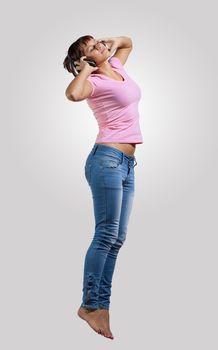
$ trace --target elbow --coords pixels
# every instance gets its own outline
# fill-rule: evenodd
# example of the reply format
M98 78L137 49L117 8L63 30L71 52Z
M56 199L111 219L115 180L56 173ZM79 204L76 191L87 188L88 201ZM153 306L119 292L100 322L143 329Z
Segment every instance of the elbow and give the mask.
M127 47L132 49L133 47L133 43L131 38L127 36L124 37L128 45L129 46Z
M71 94L70 93L66 91L65 94L68 100L73 101L77 101L77 97L76 99L75 95Z
M132 38L129 38L130 46L131 51L133 48L133 43L131 39Z
M131 46L133 45L133 43L131 37L127 37Z

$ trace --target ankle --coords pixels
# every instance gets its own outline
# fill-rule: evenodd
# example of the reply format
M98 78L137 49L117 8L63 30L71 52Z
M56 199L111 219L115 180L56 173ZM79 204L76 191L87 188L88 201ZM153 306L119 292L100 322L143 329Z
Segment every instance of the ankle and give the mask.
M109 312L109 307L105 307L101 306L103 307L99 306L99 310L105 310Z

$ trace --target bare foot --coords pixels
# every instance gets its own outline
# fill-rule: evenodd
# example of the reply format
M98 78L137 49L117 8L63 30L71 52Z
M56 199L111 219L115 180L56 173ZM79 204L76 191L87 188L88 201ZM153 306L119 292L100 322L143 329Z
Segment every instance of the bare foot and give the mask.
M88 309L81 307L80 307L77 313L79 317L86 321L91 327L91 328L99 334L111 339L115 339L114 338L110 329L109 322L109 311L105 309L88 310Z

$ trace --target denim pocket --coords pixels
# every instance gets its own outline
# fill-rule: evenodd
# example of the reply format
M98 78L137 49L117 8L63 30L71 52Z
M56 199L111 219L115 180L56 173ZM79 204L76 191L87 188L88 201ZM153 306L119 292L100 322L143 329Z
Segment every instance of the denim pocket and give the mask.
M116 168L120 165L120 161L118 160L104 160L101 162L101 166L106 167L112 168Z
M95 163L99 165L102 168L116 168L121 164L121 160L118 158L111 156L105 156L104 154L104 156L100 158L101 157L95 158Z

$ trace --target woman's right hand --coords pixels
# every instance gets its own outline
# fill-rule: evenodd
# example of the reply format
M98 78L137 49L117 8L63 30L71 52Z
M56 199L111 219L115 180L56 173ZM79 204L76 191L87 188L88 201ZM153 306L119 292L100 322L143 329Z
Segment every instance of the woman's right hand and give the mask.
M87 58L86 59L88 58L85 56L81 56L79 60L74 61L74 63L75 67L79 74L83 69L87 69L90 73L90 74L95 71L98 70L98 66L96 67L91 66L88 62L83 59Z

